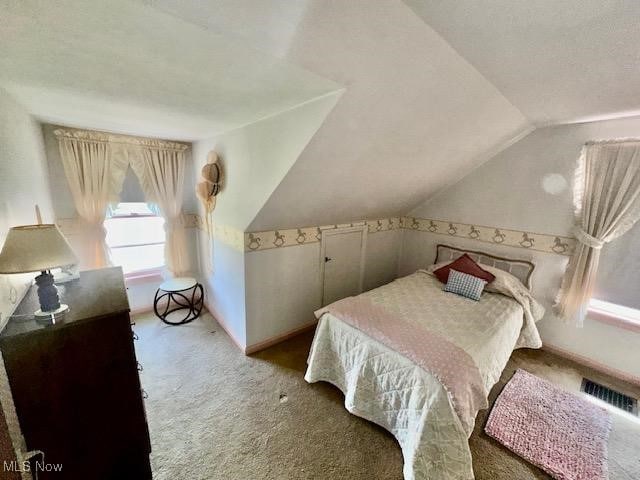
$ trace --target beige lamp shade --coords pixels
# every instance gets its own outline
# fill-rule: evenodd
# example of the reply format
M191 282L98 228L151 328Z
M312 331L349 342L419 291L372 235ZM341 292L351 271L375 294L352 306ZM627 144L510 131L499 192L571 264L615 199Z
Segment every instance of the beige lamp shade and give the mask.
M0 274L6 274L23 273L47 270L53 268L76 264L77 259L69 244L56 225L52 224L40 224L14 227L10 229L0 254Z

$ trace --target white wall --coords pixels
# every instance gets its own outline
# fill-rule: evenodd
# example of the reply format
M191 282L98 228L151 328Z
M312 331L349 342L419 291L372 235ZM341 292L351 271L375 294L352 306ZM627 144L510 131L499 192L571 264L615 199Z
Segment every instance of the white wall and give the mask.
M309 102L242 128L236 129L214 138L194 142L194 155L197 177L209 151L215 149L221 159L224 185L216 206L215 219L217 223L234 227L242 231L246 229L313 136L340 96L340 91Z
M589 140L628 137L640 137L640 117L616 120L541 128L499 154L458 183L415 208L409 215L418 217L570 236L573 223L572 189L575 166L583 144ZM640 344L640 335L588 319L583 329L561 324L551 313L550 307L559 288L566 257L502 247L499 252L528 257L534 255L538 268L534 282L534 292L549 310L539 326L544 342L594 360L611 367L640 376L640 350L631 346ZM636 225L627 235L603 249L596 296L606 300L619 301L639 308L638 285L640 281L640 226ZM417 266L426 264L430 259L428 254L437 242L450 243L447 237L415 232L405 232L400 272L406 272ZM549 183L561 186L563 178L566 183L564 190L549 194ZM466 246L486 251L485 244L470 241ZM560 181L550 182L549 175L557 175Z
M277 248L246 253L247 345L253 345L297 329L315 321L314 311L321 307L323 282L320 274L321 260L320 255L321 243L314 243L305 245ZM401 245L402 231L392 230L367 234L363 287L366 291L394 280L398 269L398 257Z
M204 231L198 230L201 256L201 276L205 291L205 299L207 307L215 318L219 321L238 346L242 349L247 345L247 339L245 287L245 255L243 251L216 239L210 239ZM206 255L210 255L214 271L208 271L204 261Z
M313 312L321 306L322 286L320 275L320 243L288 247L246 253L247 344L252 345L286 333L314 321L315 318Z
M393 281L397 276L401 251L403 232L402 230L390 230L381 232L369 233L367 237L367 242L365 256L365 271L363 285L364 292Z
M47 180L47 170L41 129L37 122L28 114L26 110L4 91L0 88L0 245L4 243L9 228L16 225L36 223L34 205L38 204L42 212L44 222L53 223L54 219L51 197ZM2 327L24 293L27 285L38 273L22 275L0 275L0 325Z
M208 153L213 149L218 153L223 170L223 187L218 196L213 218L216 225L229 227L242 235L268 198L314 134L340 96L339 92L307 103L239 129L234 130L214 138L194 142L193 149L196 183L201 168L206 162ZM254 339L273 332L281 333L289 324L277 319L280 315L269 315L269 325L255 325L257 315L246 315L263 298L248 279L270 277L270 262L255 262L249 254L246 259L243 247L234 246L222 238L214 238L210 245L204 232L200 236L201 270L207 290L207 300L212 312L242 347L252 343ZM295 317L299 311L294 305L288 305L285 312L289 322L302 321ZM259 310L269 311L269 305L260 305ZM212 262L213 272L208 271L209 258ZM202 206L198 205L199 213L204 216ZM247 282L247 294L245 297L245 282Z

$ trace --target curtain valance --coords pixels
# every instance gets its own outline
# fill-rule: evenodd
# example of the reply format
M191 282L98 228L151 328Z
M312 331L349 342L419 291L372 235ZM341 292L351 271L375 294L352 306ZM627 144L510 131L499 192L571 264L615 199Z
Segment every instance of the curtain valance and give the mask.
M85 130L69 129L56 129L54 133L58 139L64 138L73 139L90 142L128 145L134 147L143 147L155 149L185 151L189 149L189 144L165 140L140 137L102 132Z

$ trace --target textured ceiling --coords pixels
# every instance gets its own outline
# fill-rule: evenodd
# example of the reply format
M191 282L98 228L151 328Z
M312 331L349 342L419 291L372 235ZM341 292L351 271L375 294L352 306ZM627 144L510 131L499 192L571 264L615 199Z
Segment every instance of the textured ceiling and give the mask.
M628 114L640 109L640 97L637 93L640 2L605 0L569 0L565 2L510 0L475 1L395 0L376 1L310 0L146 0L27 2L0 0L0 82L41 119L56 123L180 139L211 138L218 133L280 114L308 101L345 89L338 103L282 179L250 225L251 230L323 224L404 213L473 170L506 145L530 131L535 124Z
M273 57L138 2L115 0L104 2L73 0L50 2L0 0L0 83L37 117L48 122L136 134L189 140L206 137L256 121L341 88L337 84Z
M467 0L404 0L414 11L484 75L515 105L533 122L538 125L621 117L640 113L640 0L493 0L489 1Z
M289 0L262 2L247 0L188 2L183 0L152 0L151 5L217 32L222 32L260 50L344 85L347 90L250 226L252 230L292 226L313 225L402 213L416 205L428 195L458 179L486 159L486 153L527 129L528 123L520 112L492 85L401 1L369 2L319 1L295 2L295 9Z

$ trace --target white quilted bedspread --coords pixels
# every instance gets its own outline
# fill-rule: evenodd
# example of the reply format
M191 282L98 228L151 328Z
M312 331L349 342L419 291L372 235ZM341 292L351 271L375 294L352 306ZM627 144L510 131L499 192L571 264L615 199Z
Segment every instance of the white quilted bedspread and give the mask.
M376 423L391 432L399 443L404 454L404 480L462 480L473 479L472 461L468 443L473 427L473 419L461 420L456 413L446 390L434 376L403 356L326 312L320 320L309 356L305 380L309 382L326 381L341 389L345 395L345 407L352 413ZM480 371L487 394L499 378L515 346L538 348L540 344L533 322L526 322L523 306L514 299L497 293L485 293L479 302L442 291L442 284L426 271L420 271L362 295L404 318L426 326L430 330L444 337L470 354Z

